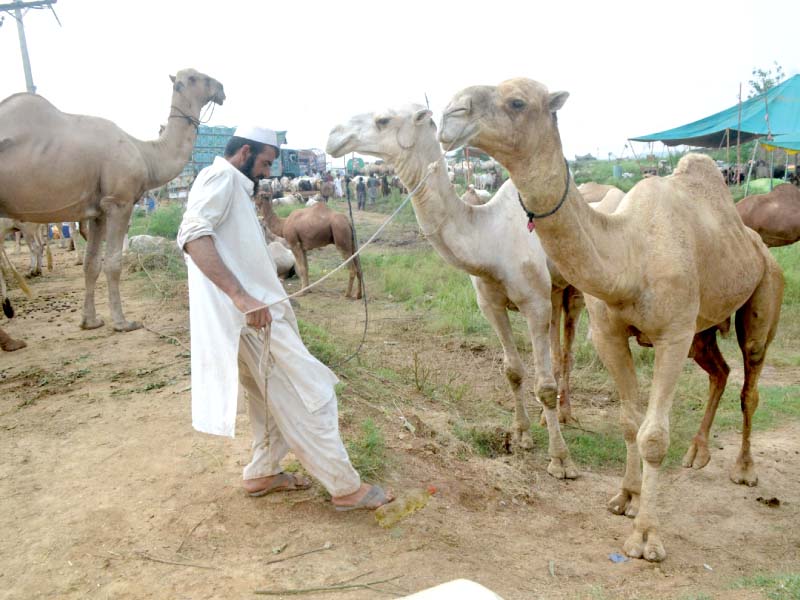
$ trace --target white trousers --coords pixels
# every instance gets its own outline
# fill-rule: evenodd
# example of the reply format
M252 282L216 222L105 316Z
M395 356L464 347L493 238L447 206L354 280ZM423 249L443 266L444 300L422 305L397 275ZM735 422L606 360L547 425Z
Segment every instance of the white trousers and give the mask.
M244 480L274 475L282 471L280 463L290 449L306 470L321 483L333 497L348 495L359 489L361 483L359 475L353 468L339 434L337 398L334 392L327 403L313 413L308 410L283 371L273 365L265 392L265 377L258 371L263 345L257 336L245 329L240 338L238 361L239 381L247 393L249 415L253 437L253 458L243 471Z

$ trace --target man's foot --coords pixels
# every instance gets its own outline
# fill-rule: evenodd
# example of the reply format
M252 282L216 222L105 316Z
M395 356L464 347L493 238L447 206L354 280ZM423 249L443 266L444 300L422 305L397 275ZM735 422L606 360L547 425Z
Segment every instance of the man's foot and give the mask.
M252 497L260 497L274 492L303 490L308 489L311 485L311 481L307 478L290 473L283 472L278 474L254 479L243 480L243 486L246 492Z
M350 495L333 497L332 502L337 511L344 511L360 509L373 510L383 505L393 501L395 498L391 492L386 492L379 486L366 484L362 483L359 489Z

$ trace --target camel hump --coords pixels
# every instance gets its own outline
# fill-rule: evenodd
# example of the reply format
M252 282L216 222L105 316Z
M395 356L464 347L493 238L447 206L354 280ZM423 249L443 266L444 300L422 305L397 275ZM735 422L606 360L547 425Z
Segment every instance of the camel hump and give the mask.
M680 159L676 168L672 175L685 175L702 178L711 177L715 177L723 181L722 176L715 162L709 157L701 154L689 153Z

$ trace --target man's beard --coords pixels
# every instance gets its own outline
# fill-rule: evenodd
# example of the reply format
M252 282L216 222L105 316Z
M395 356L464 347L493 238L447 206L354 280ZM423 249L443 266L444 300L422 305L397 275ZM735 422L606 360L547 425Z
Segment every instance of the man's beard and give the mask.
M256 184L259 182L259 178L254 175L253 170L256 158L256 154L251 153L250 154L246 161L242 166L238 168L243 174Z

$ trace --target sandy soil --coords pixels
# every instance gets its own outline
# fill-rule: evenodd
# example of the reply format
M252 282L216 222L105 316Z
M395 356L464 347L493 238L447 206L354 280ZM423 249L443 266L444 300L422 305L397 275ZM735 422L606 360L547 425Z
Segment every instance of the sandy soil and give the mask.
M371 513L335 513L318 485L307 491L249 499L240 488L240 473L250 454L247 415L240 415L236 440L198 434L190 428L186 298L167 301L144 291L144 282L126 274L123 286L125 313L152 328L118 335L107 326L90 332L78 329L83 295L82 272L66 253L56 250L55 270L34 281L35 299L26 301L14 290L19 317L1 324L11 335L27 340L29 348L0 357L0 598L252 598L254 590L316 587L399 578L370 589L316 594L309 597L383 598L408 593L457 577L473 578L508 600L538 598L688 598L706 594L714 598L761 598L758 591L731 589L733 580L757 573L797 572L800 567L800 425L793 423L753 436L760 481L757 488L736 487L726 477L739 447L735 433L719 435L710 466L698 471L676 468L663 472L660 507L668 559L658 566L637 559L615 565L608 556L619 551L632 523L605 510L622 474L613 470L586 470L577 481L558 481L546 475L546 448L490 459L474 456L450 432L454 417L475 418L457 400L437 402L374 373L350 381L342 399L342 430L351 434L364 414L377 417L392 457L385 483L397 491L434 485L438 491L425 508L388 531L378 527ZM432 368L431 377L447 377L475 393L506 397L498 352L416 333L414 317L385 302L371 305L372 329L361 355L408 369L414 353ZM340 299L342 280L337 280L300 301L298 315L358 341L364 307ZM108 320L104 281L100 282L98 310ZM389 392L394 402L377 405L375 386ZM577 413L589 405L575 380ZM400 414L419 424L414 434L404 427ZM780 499L779 508L757 501L758 497ZM328 550L292 557L331 544ZM27 257L11 255L21 268Z

